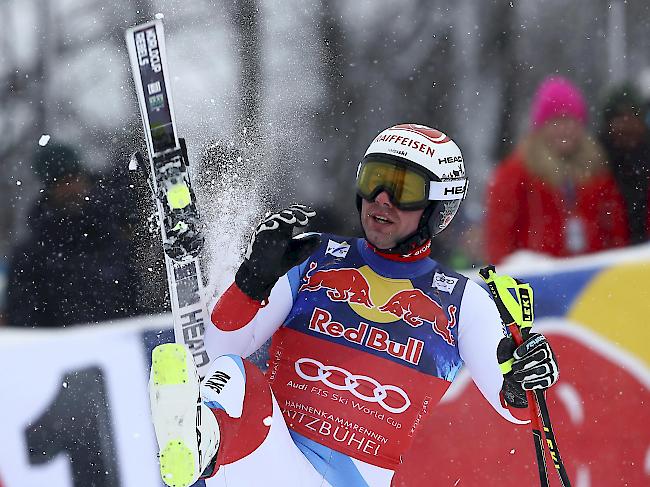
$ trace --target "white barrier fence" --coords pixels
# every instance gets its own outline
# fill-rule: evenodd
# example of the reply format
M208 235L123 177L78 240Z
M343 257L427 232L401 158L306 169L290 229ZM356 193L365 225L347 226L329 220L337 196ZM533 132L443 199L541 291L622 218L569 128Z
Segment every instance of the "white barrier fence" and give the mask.
M90 486L135 487L162 485L159 477L154 434L150 419L147 386L151 349L155 341L169 341L172 337L171 316L127 320L103 324L52 330L18 330L0 329L0 479L5 487L86 487Z

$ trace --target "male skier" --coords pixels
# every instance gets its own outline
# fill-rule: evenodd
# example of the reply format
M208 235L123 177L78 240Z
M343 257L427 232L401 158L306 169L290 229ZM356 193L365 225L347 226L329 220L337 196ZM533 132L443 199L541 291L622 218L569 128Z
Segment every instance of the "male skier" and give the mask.
M495 410L512 423L524 423L528 417L525 389L548 389L558 379L558 365L547 341L539 335L530 335L540 343L526 354L504 335L499 313L488 293L475 283L429 258L431 239L450 224L468 190L464 162L458 146L441 131L417 124L400 124L384 130L372 141L356 172L357 203L365 238L353 238L322 234L304 234L292 237L295 227L304 227L315 213L298 204L266 217L255 231L234 282L212 310L212 325L206 331L206 347L213 361L205 378L200 384L190 353L180 344L165 344L154 349L150 390L153 419L159 445L162 479L172 487L187 486L204 477L208 485L247 486L388 486L423 419L439 401L463 364L467 366L476 385ZM268 370L265 375L244 358L254 352L272 337Z

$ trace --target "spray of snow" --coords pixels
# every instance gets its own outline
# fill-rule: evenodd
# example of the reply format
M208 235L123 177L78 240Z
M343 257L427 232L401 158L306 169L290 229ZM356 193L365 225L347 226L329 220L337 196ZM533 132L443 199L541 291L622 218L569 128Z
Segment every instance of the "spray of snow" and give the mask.
M210 307L232 281L242 258L249 236L252 232L255 223L263 212L259 176L260 155L259 150L239 145L234 142L220 141L207 145L200 160L200 169L193 176L196 183L196 192L204 223L205 221L208 287L208 303Z
M209 95L205 96L200 107L207 115L199 120L192 112L191 119L197 123L191 128L197 132L198 140L213 138L218 126L219 140L210 142L204 149L196 174L192 174L202 218L206 225L206 245L209 307L233 280L255 226L267 211L274 211L293 202L312 204L319 189L305 190L302 176L313 170L309 154L302 151L309 146L310 130L304 116L315 108L319 87L316 65L309 64L309 69L305 69L306 60L318 57L305 55L305 51L316 54L318 46L310 26L300 29L291 28L287 35L287 26L304 25L305 13L283 2L271 2L264 5L260 21L260 35L275 47L263 59L265 79L259 102L259 112L243 106L233 86L240 81L236 67L238 63L230 57L236 50L236 40L231 36L223 39L222 45L231 46L223 54L225 72L212 75ZM260 80L243 80L252 85L238 89L256 92ZM214 106L228 108L219 115ZM254 116L254 120L240 121L245 116ZM296 190L302 194L301 199L294 196ZM223 81L215 86L214 79Z

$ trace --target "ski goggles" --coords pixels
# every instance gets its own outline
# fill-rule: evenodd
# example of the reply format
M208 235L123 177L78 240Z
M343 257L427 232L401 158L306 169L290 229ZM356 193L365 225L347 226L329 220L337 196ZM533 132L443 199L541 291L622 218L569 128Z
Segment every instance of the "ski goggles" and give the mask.
M392 161L376 159L364 159L359 166L357 174L356 186L358 195L367 200L373 201L381 191L386 191L391 197L392 203L398 208L404 210L412 210L424 208L432 201L464 199L467 182L466 178L447 181L431 181L430 176L409 166Z

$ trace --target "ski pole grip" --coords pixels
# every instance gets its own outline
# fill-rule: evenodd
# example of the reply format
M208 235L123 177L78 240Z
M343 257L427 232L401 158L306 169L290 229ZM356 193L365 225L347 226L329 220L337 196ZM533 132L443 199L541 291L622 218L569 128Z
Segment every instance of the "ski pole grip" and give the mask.
M517 280L507 275L498 275L494 265L489 265L479 270L479 274L487 284L489 290L493 297L502 321L513 335L525 338L532 327L533 319L533 291L529 284ZM514 328L517 333L513 333Z
M500 296L495 280L497 276L495 266L493 265L489 265L479 269L479 274L487 284L489 290L492 295L503 323L506 325L512 324L514 320L511 314Z

